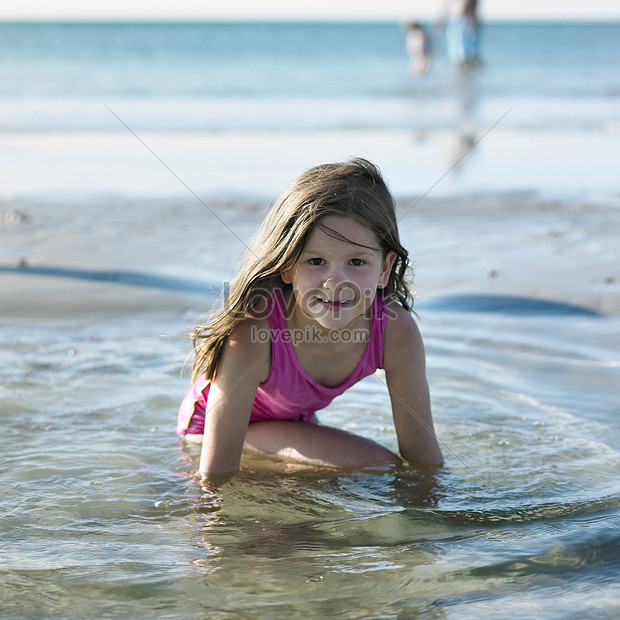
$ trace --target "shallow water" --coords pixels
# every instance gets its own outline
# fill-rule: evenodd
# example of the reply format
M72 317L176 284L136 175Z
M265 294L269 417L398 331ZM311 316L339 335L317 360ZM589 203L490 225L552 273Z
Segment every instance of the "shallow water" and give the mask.
M618 430L620 407L620 320L616 317L471 312L471 304L462 313L437 306L421 312L436 420L446 459L443 470L426 476L411 469L343 473L264 471L248 460L241 475L216 492L203 490L192 477L192 457L176 443L173 433L175 411L187 383L178 379L185 348L186 319L45 322L3 319L0 404L4 489L0 593L4 615L19 617L289 617L301 608L309 617L385 618L408 617L496 617L511 612L523 617L592 617L620 612L617 588L620 541L620 434ZM395 448L385 389L380 374L361 383L323 412L322 421L372 436Z

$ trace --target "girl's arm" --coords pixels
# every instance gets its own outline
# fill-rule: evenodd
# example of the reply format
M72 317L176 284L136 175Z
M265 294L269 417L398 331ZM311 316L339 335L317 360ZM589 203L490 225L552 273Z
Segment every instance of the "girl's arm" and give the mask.
M246 319L233 330L226 343L219 361L216 374L209 391L200 464L200 473L204 478L214 474L232 473L238 470L243 446L258 385L267 378L270 367L271 345L269 339L256 338L257 330L269 329L267 320Z
M412 316L401 307L394 305L390 307L392 311L386 322L385 334L384 367L391 400L393 416L401 456L411 463L420 462L435 465L442 465L443 458L438 444L433 425L427 379L424 347L418 327Z

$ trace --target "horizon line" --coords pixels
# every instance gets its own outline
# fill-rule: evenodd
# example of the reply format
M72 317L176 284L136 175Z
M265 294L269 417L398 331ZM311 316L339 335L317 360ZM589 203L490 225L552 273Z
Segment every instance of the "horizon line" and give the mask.
M435 16L389 15L385 16L299 15L249 15L245 16L219 15L140 15L130 16L114 14L108 15L41 15L36 17L29 15L3 15L0 11L0 22L5 24L48 23L84 24L91 23L136 23L180 24L195 23L357 23L363 24L378 23L406 23L412 21L418 21L424 23L436 23L442 21L441 17ZM543 24L547 23L562 24L598 24L615 25L620 24L620 11L618 14L602 15L598 14L588 15L545 14L541 15L481 15L481 23L504 23Z

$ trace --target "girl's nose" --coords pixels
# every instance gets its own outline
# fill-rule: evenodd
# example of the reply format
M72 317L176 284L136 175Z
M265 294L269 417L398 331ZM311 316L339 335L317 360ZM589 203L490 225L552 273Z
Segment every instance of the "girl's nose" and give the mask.
M329 276L324 279L323 283L323 287L328 290L332 290L335 289L336 285L336 281L334 277L333 276Z
M336 271L333 271L327 274L322 283L324 290L329 291L340 291L351 286L343 274Z
M345 283L343 275L336 270L331 270L329 274L326 275L323 281L323 287L327 290L335 290L341 288Z

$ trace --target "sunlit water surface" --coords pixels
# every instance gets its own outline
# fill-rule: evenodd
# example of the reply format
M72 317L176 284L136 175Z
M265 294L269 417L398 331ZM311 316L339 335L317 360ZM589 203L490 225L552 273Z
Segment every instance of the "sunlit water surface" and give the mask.
M439 309L421 311L437 425L447 465L433 476L409 469L336 473L326 471L266 470L258 462L246 461L243 473L218 491L206 491L193 479L194 457L174 441L175 412L187 382L179 380L189 324L136 318L95 322L32 322L3 319L0 398L3 505L0 591L3 615L21 617L132 617L289 618L302 613L308 617L378 618L419 617L596 617L619 612L620 503L619 360L620 321L616 318L564 314L517 314L458 312ZM396 448L382 375L364 381L324 412L322 420L374 437Z

